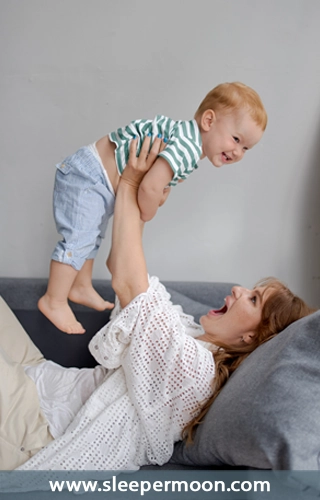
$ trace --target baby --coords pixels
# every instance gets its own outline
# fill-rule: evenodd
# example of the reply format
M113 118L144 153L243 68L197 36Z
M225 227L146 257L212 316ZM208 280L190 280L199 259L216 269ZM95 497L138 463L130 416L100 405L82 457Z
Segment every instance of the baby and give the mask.
M138 201L143 222L152 219L169 192L168 188L186 179L198 167L197 162L206 157L216 167L241 161L246 151L259 142L267 125L267 115L260 98L254 90L239 82L221 84L210 91L201 103L192 121L175 121L160 114L152 120L137 120L103 137L95 143L80 149L57 166L54 194L54 214L58 232L64 238L58 242L52 255L48 287L45 295L40 298L38 306L42 313L59 329L70 334L80 334L85 332L83 326L78 322L69 305L68 300L99 310L111 309L113 305L102 298L92 287L92 272L94 259L106 230L108 219L112 216L118 183L128 159L130 141L136 137L138 141L138 154L145 136L162 137L166 146L141 182L138 193Z

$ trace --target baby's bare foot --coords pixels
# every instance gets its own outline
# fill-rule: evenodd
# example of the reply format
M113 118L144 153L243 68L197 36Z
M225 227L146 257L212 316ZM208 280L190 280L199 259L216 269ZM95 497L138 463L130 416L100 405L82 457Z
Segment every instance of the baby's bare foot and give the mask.
M80 322L78 322L71 309L69 305L66 301L63 302L53 299L46 294L38 300L38 307L41 312L59 329L64 332L68 334L81 334L85 333L85 329L83 327Z
M74 285L71 289L68 298L72 301L76 303L81 304L99 311L103 311L107 309L112 309L114 306L114 304L104 300L96 291L92 286L85 287L85 286Z

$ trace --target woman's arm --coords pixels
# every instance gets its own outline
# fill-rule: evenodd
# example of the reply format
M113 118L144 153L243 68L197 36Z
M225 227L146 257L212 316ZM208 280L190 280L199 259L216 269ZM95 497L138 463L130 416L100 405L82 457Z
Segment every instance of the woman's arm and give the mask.
M139 157L136 157L137 145L137 140L132 140L130 146L130 153L128 163L121 177L117 192L114 215L112 238L112 247L107 263L112 275L112 286L120 301L121 307L124 307L139 294L145 292L149 287L148 276L142 241L143 224L140 218L140 211L137 200L137 195L140 183L146 173L154 162L160 149L162 142L160 138L156 138L149 152L151 138L147 137L143 143Z

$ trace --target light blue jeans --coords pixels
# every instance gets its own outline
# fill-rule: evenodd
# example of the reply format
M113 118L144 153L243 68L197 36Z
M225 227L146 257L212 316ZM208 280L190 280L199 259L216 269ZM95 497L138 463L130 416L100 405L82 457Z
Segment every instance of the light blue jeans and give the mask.
M114 193L110 189L100 164L88 147L83 147L60 163L56 165L57 169L56 174L53 199L54 216L58 232L63 239L57 243L52 256L52 260L71 265L75 270L80 270L87 259L94 259L101 243L101 239L104 238L109 218L113 215L115 199Z

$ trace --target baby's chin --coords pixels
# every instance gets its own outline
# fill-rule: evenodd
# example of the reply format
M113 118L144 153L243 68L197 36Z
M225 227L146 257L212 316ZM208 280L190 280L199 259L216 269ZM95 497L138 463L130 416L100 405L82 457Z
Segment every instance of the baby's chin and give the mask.
M215 160L213 161L211 161L211 163L214 167L219 168L223 166L224 164L222 162L218 162Z
M208 157L208 158L210 162L214 167L219 168L225 165L225 164L222 160L219 154L215 154L214 156L213 154L211 158Z

